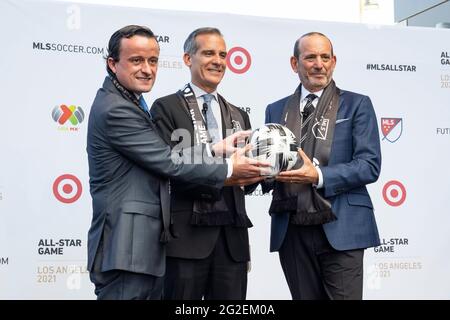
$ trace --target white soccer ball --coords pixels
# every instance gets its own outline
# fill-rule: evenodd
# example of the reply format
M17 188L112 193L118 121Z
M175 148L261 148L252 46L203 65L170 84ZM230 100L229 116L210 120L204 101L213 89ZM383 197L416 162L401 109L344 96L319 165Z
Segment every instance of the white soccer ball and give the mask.
M279 172L291 169L297 161L298 157L298 145L295 135L286 127L282 125L274 123L269 123L253 131L249 142L253 147L248 156L252 158L270 163L271 167L271 172L267 175L272 176L276 176Z

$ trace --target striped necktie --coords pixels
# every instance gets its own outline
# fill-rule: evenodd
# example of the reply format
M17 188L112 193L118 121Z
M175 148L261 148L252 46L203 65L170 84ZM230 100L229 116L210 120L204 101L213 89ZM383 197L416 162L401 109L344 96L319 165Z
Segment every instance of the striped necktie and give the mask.
M306 103L301 113L302 117L301 132L300 144L302 149L304 148L304 144L309 132L308 133L308 128L309 124L312 120L314 112L315 106L314 108L313 101L318 97L314 94L308 94L305 99Z

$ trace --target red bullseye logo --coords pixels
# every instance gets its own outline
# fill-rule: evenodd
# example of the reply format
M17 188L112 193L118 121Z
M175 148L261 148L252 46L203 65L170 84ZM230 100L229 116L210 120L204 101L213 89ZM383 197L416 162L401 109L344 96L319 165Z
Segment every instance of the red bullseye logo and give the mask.
M406 190L403 184L398 181L394 180L390 180L392 181L387 182L383 188L383 197L387 204L391 205L392 206L399 206L403 204L406 198Z
M227 66L232 72L239 74L246 73L244 72L248 71L251 65L251 57L248 51L245 49L241 47L233 47L233 48L229 50L227 56L226 60Z
M56 198L60 201L64 203L72 203L76 201L80 198L82 191L82 187L81 183L79 179L73 175L69 174L65 174L60 176L54 181L53 186L53 192Z

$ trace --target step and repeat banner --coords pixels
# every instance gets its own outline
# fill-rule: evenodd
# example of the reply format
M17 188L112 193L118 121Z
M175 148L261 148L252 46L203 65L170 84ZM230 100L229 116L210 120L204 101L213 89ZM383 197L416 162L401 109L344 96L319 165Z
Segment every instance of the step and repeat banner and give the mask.
M147 25L156 33L161 49L158 75L155 87L146 97L149 105L158 97L175 92L190 80L190 72L182 63L183 43L189 33L198 27L213 26L221 30L226 40L228 52L228 69L218 91L230 101L249 112L253 128L263 125L265 105L294 92L299 80L288 64L295 40L304 33L314 31L325 33L333 42L337 60L335 79L340 88L365 94L371 97L377 113L383 157L382 173L378 181L369 186L382 241L382 246L365 250L364 297L368 299L450 299L450 217L448 207L450 192L450 30L377 26L186 12L64 3L48 1L0 1L1 56L0 159L0 299L95 299L86 268L86 241L91 215L86 146L87 119L92 101L106 74L104 57L109 36L127 23ZM247 208L254 225L250 232L252 266L249 276L248 299L291 299L276 253L269 253L270 222L268 209L271 197L258 190L246 197Z

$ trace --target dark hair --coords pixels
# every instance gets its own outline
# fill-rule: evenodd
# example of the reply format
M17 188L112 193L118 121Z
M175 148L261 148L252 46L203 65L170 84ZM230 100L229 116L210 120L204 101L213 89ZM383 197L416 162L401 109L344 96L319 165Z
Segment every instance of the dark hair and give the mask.
M107 51L106 58L105 56L106 62L106 69L110 75L115 75L109 67L107 62L108 58L112 58L115 61L119 61L121 46L121 40L124 38L130 38L136 35L143 36L149 38L155 38L154 34L148 27L136 25L128 25L114 32L109 41Z
M216 34L222 37L223 37L219 29L210 27L202 27L204 28L199 28L190 33L184 44L184 52L190 54L195 54L199 48L195 39L198 35L207 34Z
M312 36L315 35L321 36L325 38L330 42L331 50L331 54L333 57L333 46L331 40L325 35L319 32L311 32L304 34L295 42L293 56L298 59L300 54L299 44L300 40L306 37Z

